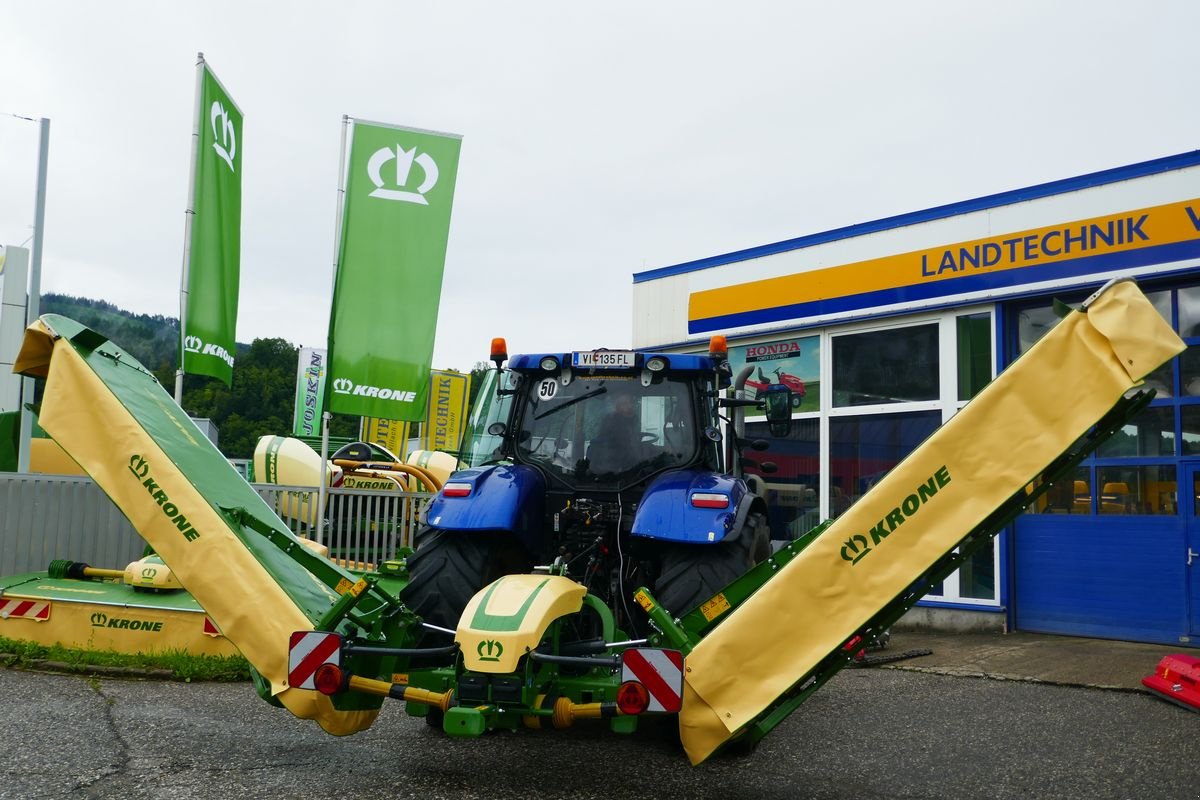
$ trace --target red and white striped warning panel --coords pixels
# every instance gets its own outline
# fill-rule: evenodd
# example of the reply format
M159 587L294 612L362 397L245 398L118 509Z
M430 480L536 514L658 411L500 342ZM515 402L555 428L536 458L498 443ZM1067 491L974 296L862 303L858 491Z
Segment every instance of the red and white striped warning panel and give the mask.
M291 634L289 644L289 666L288 685L294 688L315 689L314 676L318 668L327 663L340 666L341 635L334 633L315 631L298 631Z
M622 654L622 681L637 680L649 691L650 699L647 712L679 713L682 703L683 679L683 656L681 651L650 648L626 649Z
M39 601L16 599L0 599L0 619L31 619L37 622L45 621L50 618L51 603L47 601Z

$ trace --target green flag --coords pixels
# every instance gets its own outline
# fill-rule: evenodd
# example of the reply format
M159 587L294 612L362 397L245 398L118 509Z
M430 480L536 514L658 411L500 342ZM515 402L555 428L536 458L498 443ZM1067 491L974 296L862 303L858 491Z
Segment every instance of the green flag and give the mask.
M198 137L195 155L193 209L190 232L185 304L183 316L183 372L213 376L231 385L235 348L235 332L239 293L242 145L243 115L205 63L201 62L198 92Z
M346 178L341 233L328 339L329 361L329 410L336 413L416 422L424 417L461 136L355 121Z

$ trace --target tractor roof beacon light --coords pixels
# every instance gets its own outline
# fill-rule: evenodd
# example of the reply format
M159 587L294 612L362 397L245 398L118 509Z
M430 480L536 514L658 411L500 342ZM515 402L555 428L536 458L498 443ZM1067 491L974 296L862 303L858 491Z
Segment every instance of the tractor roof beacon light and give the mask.
M717 364L721 364L728 360L728 347L725 335L715 335L710 338L709 355Z
M506 340L502 337L494 337L491 342L491 349L490 358L495 364L497 369L501 369L503 364L508 358Z

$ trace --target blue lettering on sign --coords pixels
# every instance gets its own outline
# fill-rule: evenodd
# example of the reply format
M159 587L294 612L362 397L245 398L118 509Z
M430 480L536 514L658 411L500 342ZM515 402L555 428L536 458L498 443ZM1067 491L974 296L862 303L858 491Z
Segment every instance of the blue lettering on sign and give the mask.
M1200 231L1200 218L1190 206L1186 206L1185 209L1189 219L1197 231Z
M1002 240L998 243L994 242L949 248L942 252L936 266L930 264L928 253L921 254L921 273L923 277L936 277L946 272L954 273L972 269L983 269L995 266L1003 259L1011 266L1043 258L1082 253L1102 247L1120 246L1151 240L1143 229L1149 215L1144 214L1136 218L1130 217L1101 224L1092 223ZM1189 207L1185 208L1195 229L1200 230L1200 216Z

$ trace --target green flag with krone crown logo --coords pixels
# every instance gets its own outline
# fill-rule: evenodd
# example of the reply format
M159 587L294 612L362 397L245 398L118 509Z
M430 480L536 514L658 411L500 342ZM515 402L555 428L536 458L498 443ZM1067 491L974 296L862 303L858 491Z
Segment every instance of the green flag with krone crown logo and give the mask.
M439 133L354 120L346 175L338 257L328 337L328 405L334 413L416 422L424 418L461 137Z
M234 360L240 272L240 242L243 115L205 62L201 62L198 91L198 125L194 169L193 212L189 238L182 338L183 372L216 377L231 385Z

